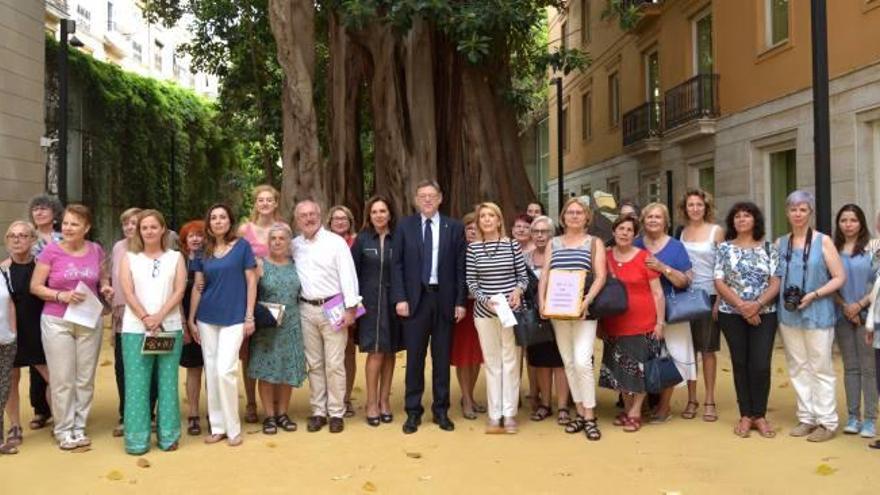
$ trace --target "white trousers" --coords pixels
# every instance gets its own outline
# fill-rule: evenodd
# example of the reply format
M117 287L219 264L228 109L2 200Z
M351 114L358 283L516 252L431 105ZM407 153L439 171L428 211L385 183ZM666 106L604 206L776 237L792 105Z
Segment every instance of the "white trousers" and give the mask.
M483 354L489 417L494 420L499 420L503 417L513 418L517 415L521 377L520 363L521 359L521 348L516 345L513 328L503 328L498 317L475 317L474 321Z
M597 320L552 320L556 341L564 366L573 400L586 408L594 408L596 404L596 387L594 379L593 354L597 328Z
M680 387L684 387L688 381L697 381L696 359L694 349L690 323L686 321L677 323L667 324L663 330L663 335L665 343L670 355L673 359L677 368L683 379L681 383L676 386Z
M834 329L804 329L780 324L780 333L784 345L789 376L797 399L797 417L799 422L811 425L820 425L831 431L836 430L839 422L836 407L835 387L836 377L833 367L832 352L834 337Z
M75 324L54 316L44 315L41 318L41 335L51 380L49 384L54 425L53 433L59 442L69 435L74 434L84 435L87 421L93 398L95 374L101 345L102 329L100 320L94 329Z
M344 362L348 336L346 329L336 330L326 318L321 307L306 303L299 303L305 355L307 361L310 392L310 405L314 416L343 418L345 410L344 398L346 387L346 374Z
M231 439L241 435L241 426L238 412L239 402L238 394L239 352L244 336L243 324L224 326L197 321L204 360L204 367L207 390L207 401L211 433L215 435L225 435Z

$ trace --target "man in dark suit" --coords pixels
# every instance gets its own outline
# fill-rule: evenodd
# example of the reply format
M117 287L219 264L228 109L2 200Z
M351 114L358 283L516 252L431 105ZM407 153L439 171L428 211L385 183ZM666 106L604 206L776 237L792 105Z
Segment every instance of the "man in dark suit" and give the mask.
M398 225L393 240L393 250L391 296L403 324L403 340L407 350L405 408L408 416L402 430L407 434L417 432L424 409L421 403L425 386L424 373L427 350L430 341L432 364L433 422L446 431L454 431L454 425L448 416L450 401L450 360L453 324L464 318L466 293L465 276L465 243L463 223L439 214L438 208L442 202L442 194L438 183L428 180L417 184L415 201L421 213L404 218Z

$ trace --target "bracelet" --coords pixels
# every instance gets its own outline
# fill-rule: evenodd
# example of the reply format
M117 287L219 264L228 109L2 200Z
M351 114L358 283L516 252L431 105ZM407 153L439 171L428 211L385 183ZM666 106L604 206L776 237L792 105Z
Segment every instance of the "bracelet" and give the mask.
M60 302L60 297L61 291L56 291L54 298L56 303Z
M251 322L255 320L254 316L246 316L244 320L247 322Z

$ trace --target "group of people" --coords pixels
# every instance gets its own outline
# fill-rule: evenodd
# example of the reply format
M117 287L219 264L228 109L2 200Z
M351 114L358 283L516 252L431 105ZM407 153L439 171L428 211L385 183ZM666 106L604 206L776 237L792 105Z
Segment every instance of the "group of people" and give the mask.
M364 421L372 428L395 421L390 398L397 351L406 350L404 434L416 433L422 424L426 358L431 351L432 422L445 432L456 429L450 417L450 367L456 366L462 417L472 420L486 413L486 433L517 434L523 363L528 371L530 420L540 422L552 416L566 432L597 441L603 437L597 414L594 346L598 336L603 343L598 385L619 392L621 410L612 423L628 433L672 418L673 385L649 395L646 365L668 354L689 394L681 418L698 416L697 358L705 383L702 420L718 420L715 392L721 333L729 347L740 417L733 429L735 435L773 437L777 432L766 418L773 346L778 327L797 401L797 425L789 433L816 442L830 440L838 429L832 349L835 339L843 357L848 416L843 432L874 438L878 396L877 368L880 338L875 338L880 241L871 240L864 212L854 204L840 208L832 237L810 228L815 201L809 192L795 190L786 201L790 234L768 241L762 210L749 201L734 204L722 225L715 225L713 197L698 189L688 190L678 205L681 227L672 232L673 220L666 205L623 202L605 239L591 230L594 212L586 198L569 198L555 222L537 202L515 218L509 235L501 207L491 202L480 203L460 221L438 212L444 199L438 183L426 179L415 189L416 214L398 219L390 200L378 195L367 200L360 230L349 208L334 205L324 218L319 203L306 199L296 204L290 224L280 213L280 193L269 185L255 188L251 215L239 224L229 206L215 203L201 220L189 221L175 235L159 210L131 208L120 215L123 237L106 257L101 246L86 239L93 222L88 208L41 195L30 202L30 219L11 223L4 237L9 257L0 268L0 454L16 453L23 441L18 388L21 368L31 368L32 430L50 425L61 450L90 446L87 428L104 320L83 321L79 309L101 300L111 316L120 422L113 435L124 437L125 452L138 455L150 450L153 430L160 450L177 450L181 436L178 367L186 367L187 435L202 435L200 396L204 374L208 414L206 443L242 444L238 391L241 371L246 395L244 422L260 423L256 392L263 410L262 432L268 435L299 428L288 413L292 390L309 380L308 431L343 432L345 419L356 415L351 398L356 369L355 350L366 353ZM553 271L583 274L586 281L575 318L549 314L546 301ZM519 346L507 312L520 316L529 306L539 311L539 326L553 336L538 343ZM695 291L711 297L711 311L689 321L667 323L667 307L689 300ZM612 278L627 292L625 311L597 318L590 311ZM481 367L485 371L486 405L473 394ZM7 432L2 421L4 408L12 424Z

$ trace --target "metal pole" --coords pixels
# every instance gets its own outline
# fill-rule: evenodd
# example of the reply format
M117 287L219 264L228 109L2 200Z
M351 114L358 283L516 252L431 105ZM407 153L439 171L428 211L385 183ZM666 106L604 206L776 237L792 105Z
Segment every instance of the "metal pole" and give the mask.
M812 69L813 85L814 150L814 155L817 229L826 233L831 233L831 198L829 97L827 21L826 0L811 0Z
M668 210L671 212L675 211L674 206L673 176L673 170L665 170L666 186L666 201ZM670 235L674 232L674 228L671 221L669 226L668 224L668 232Z
M558 77L553 79L556 86L557 100L557 151L558 155L557 172L557 191L558 211L560 214L565 200L564 185L564 138L565 126L563 118L563 77Z
M68 157L67 153L68 133L68 38L75 30L75 22L68 19L60 19L60 44L58 54L58 69L57 73L59 86L58 130L57 167L57 188L58 197L62 204L67 204L67 171Z

